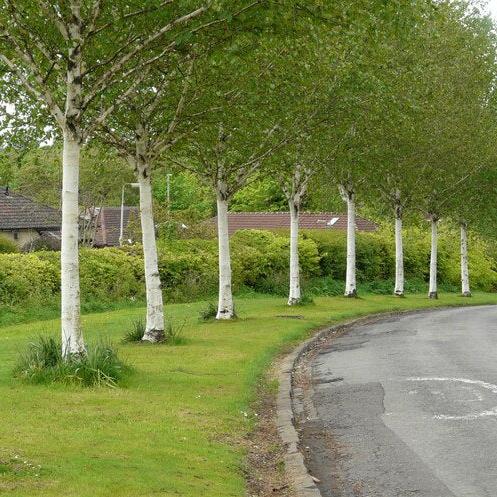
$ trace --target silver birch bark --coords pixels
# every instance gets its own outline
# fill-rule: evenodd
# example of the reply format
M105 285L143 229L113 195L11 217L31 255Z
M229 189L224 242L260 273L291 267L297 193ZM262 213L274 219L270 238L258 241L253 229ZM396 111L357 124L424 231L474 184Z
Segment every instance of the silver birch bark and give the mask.
M147 308L146 317L146 326L144 335L142 340L152 342L156 342L161 341L164 337L164 317L162 289L158 266L158 260L152 202L152 193L150 171L146 166L140 166L138 173L138 179L140 187L140 212L144 261L146 293L146 304Z
M62 204L61 249L61 312L62 356L66 359L72 355L80 355L85 353L85 349L80 320L79 246L79 172L82 137L79 115L81 109L82 89L81 79L82 69L82 58L81 54L82 38L81 34L82 22L79 5L73 5L72 12L73 18L68 27L68 34L71 44L68 53L68 67L66 77L66 91L65 114L63 122L63 166Z
M428 295L430 299L438 299L437 280L437 263L438 241L438 218L434 216L431 216L431 245L430 264L429 287L429 295Z
M355 207L355 193L349 188L340 185L340 191L343 198L347 205L347 248L346 271L345 293L343 294L347 297L357 297L356 276L356 230Z
M404 274L403 240L402 233L403 226L402 211L402 206L398 203L395 208L395 285L394 294L398 296L403 296L405 283Z
M292 199L289 200L290 220L290 283L288 305L295 305L299 303L301 299L300 275L298 243L299 229L299 205Z
M471 297L470 285L469 276L468 253L468 249L467 226L463 221L460 225L460 233L461 237L460 241L461 257L461 282L462 296L467 297Z
M62 354L64 358L74 355L80 355L85 353L85 349L80 320L79 254L78 250L79 228L79 206L78 201L79 179L80 144L67 130L64 134L63 156L62 215L61 244L61 316L62 338Z
M228 320L235 317L234 306L232 292L232 277L231 266L230 247L228 227L228 202L226 192L226 185L219 180L217 190L217 219L218 237L219 259L219 289L218 310L216 319L221 320Z

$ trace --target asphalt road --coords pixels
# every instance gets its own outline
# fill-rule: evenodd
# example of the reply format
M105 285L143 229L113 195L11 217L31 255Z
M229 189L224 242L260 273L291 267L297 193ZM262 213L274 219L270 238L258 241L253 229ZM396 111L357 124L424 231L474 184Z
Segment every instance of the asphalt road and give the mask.
M335 339L325 346L311 363L313 391L312 398L316 415L301 425L302 445L307 453L307 465L312 475L319 479L322 495L328 497L450 497L497 497L497 306L443 310L416 314L356 327L340 338Z

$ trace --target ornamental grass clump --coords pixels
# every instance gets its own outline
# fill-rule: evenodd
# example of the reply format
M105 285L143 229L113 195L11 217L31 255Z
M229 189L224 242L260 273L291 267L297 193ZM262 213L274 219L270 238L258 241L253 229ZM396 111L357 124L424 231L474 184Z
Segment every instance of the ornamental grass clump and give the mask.
M183 337L183 331L185 326L185 322L178 324L169 319L166 319L166 324L163 338L158 342L167 345L182 345L187 343L187 339ZM123 343L144 343L142 339L145 333L146 325L144 319L136 319L132 324L130 330L126 333L122 339Z
M187 339L183 335L185 324L184 320L181 324L174 323L172 320L169 320L164 331L165 332L164 341L167 345L183 345L187 343Z
M144 319L138 319L133 321L131 328L124 336L122 340L124 343L128 343L141 342L145 333L145 327L146 327Z
M294 305L300 306L304 306L315 305L315 302L313 298L310 294L306 293L305 293L301 296L300 300Z
M101 342L88 347L85 355L73 356L63 359L61 353L61 342L53 337L41 336L28 344L26 351L21 354L14 372L15 377L32 384L49 384L58 383L88 387L102 386L109 387L115 387L130 373L131 368L119 358L116 351L110 343Z
M209 321L215 319L215 318L217 314L217 306L211 302L209 302L206 307L200 310L199 313L199 320L202 321Z

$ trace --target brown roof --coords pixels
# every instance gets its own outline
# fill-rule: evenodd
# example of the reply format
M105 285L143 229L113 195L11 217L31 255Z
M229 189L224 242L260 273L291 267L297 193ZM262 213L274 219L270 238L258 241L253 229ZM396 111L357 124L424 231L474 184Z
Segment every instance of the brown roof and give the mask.
M99 212L97 229L95 238L94 245L99 247L108 246L119 246L121 207L102 207ZM124 206L123 220L125 235L126 237L126 229L131 218L139 216L139 211L137 207Z
M60 211L51 207L40 204L28 198L13 192L6 188L0 188L0 230L34 229L39 231L52 230L59 230L61 226L61 215Z
M236 231L242 229L267 229L290 228L290 216L289 212L230 212L228 215L228 228L230 236ZM299 219L299 226L303 229L321 229L344 230L347 228L347 214L325 212L313 213L301 212ZM356 217L356 226L359 231L375 231L377 228L374 222L360 217ZM216 222L217 217L210 219L211 224Z

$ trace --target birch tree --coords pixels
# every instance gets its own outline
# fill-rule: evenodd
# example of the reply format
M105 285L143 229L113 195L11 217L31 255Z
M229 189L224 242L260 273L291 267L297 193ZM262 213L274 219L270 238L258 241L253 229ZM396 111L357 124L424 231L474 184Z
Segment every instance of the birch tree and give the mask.
M219 258L219 289L218 308L216 319L221 320L228 320L235 317L235 309L233 299L231 262L228 220L229 202L232 197L260 167L263 162L277 146L273 138L275 128L262 129L259 135L259 143L248 143L243 133L244 129L240 130L240 124L228 127L226 121L217 123L215 135L214 129L210 129L210 136L204 135L202 141L198 140L199 135L190 142L192 147L189 158L177 159L171 159L181 167L194 171L208 184L212 187L216 197L217 213L217 226Z
M296 29L290 38L284 38L266 48L266 56L271 62L271 84L269 90L275 113L281 116L279 126L286 137L284 145L270 159L264 173L267 178L276 178L284 195L289 209L290 219L289 290L288 305L296 305L302 300L298 244L300 211L309 186L309 182L315 172L316 151L321 145L319 126L327 119L320 111L333 79L332 71L328 64L328 49L325 48L327 39L326 28L318 24L310 24L304 31Z
M184 61L177 53L172 53L167 63L160 62L155 69L145 68L143 83L122 104L119 110L113 114L98 132L101 140L110 144L123 156L133 169L140 187L140 213L144 261L147 311L144 341L158 342L164 339L164 317L162 288L159 271L154 218L153 213L152 178L154 167L160 162L164 151L175 143L182 134L176 130L189 96L193 67L193 58L186 57Z
M371 189L371 179L377 168L375 153L382 143L371 142L371 127L379 115L378 100L384 101L388 88L381 76L384 72L386 59L384 49L386 33L392 34L391 23L401 15L405 15L409 7L396 2L373 5L369 2L359 2L352 5L341 5L343 21L331 35L337 38L334 43L329 43L329 58L333 61L334 76L330 81L328 94L322 106L328 114L328 120L320 130L322 134L322 144L319 156L320 169L332 188L337 188L347 208L347 252L346 277L344 293L345 297L355 297L357 293L356 270L356 222L357 200L364 193L368 194Z
M293 167L292 175L288 178L280 177L280 182L282 190L287 200L290 214L290 231L289 292L288 305L292 306L298 304L301 300L301 290L300 273L298 245L299 235L299 217L302 202L307 190L308 184L313 172L310 167L303 166L301 162L297 162ZM298 157L294 158L298 161Z
M208 114L211 109L195 110L196 95L201 92L202 82L194 78L193 70L197 50L204 58L214 45L219 51L230 37L230 31L243 25L243 16L251 12L259 2L230 3L228 11L212 21L193 29L171 47L167 58L162 58L142 71L139 84L122 102L121 108L102 126L103 138L118 150L124 156L135 172L140 186L140 211L145 270L147 305L147 315L145 332L143 340L151 342L161 341L164 336L164 321L163 300L158 263L153 212L152 185L152 171L163 157L163 153L181 138L191 133L199 125L198 118L204 113ZM221 32L216 32L215 27L222 25ZM177 129L184 116L184 122L181 129ZM183 116L186 107L189 115ZM238 27L232 26L237 22Z
M363 129L343 115L340 119L340 125L343 135L336 137L335 147L326 150L327 155L322 162L326 176L333 185L338 188L340 195L346 205L347 215L346 260L346 276L344 296L353 298L357 296L356 264L356 226L357 196L368 187L369 174L370 168L362 155L364 150L364 140ZM353 121L357 117L351 112L350 117ZM349 129L344 131L342 127L348 125Z
M0 63L16 79L15 83L44 105L52 117L52 123L62 135L63 145L61 288L62 353L64 357L83 354L85 349L80 323L80 307L78 241L78 176L81 147L92 134L140 83L143 70L168 54L177 43L177 37L185 25L191 25L208 11L208 3L183 2L178 4L167 1L144 4L138 1L128 1L108 3L97 0L85 2L74 0L60 2L7 0L0 5ZM110 88L117 97L110 103L105 97Z
M425 148L424 140L425 136L421 111L423 106L432 104L427 92L427 87L433 83L426 68L426 36L432 35L430 16L419 6L410 10L400 18L393 20L388 29L383 30L383 42L378 54L375 73L378 80L386 91L375 92L377 96L368 116L370 123L368 131L369 159L375 170L369 174L368 202L377 213L394 217L395 263L395 280L393 294L400 297L404 296L405 286L403 229L405 214L414 211L419 200L418 180L422 172L419 162ZM404 22L407 16L410 22ZM402 29L397 25L402 23Z
M470 281L469 252L470 248L469 241L469 227L486 235L489 225L493 225L497 214L493 199L497 190L497 171L495 167L496 156L492 138L497 130L488 129L486 148L484 143L478 151L477 168L473 168L472 173L466 176L450 199L448 210L452 219L459 226L460 240L460 261L461 295L465 297L472 297ZM497 123L493 120L493 127Z
M213 74L224 74L223 80L216 79L216 87L206 85L195 103L195 112L206 116L202 123L189 134L168 157L182 168L192 171L211 187L216 197L219 259L219 292L217 320L228 320L235 317L232 287L232 278L228 223L229 200L239 191L268 158L282 143L279 121L271 112L271 102L263 88L268 82L271 65L253 50L253 37L232 40L230 48L224 47L222 52L216 50L198 69L197 78L204 81L213 81Z

